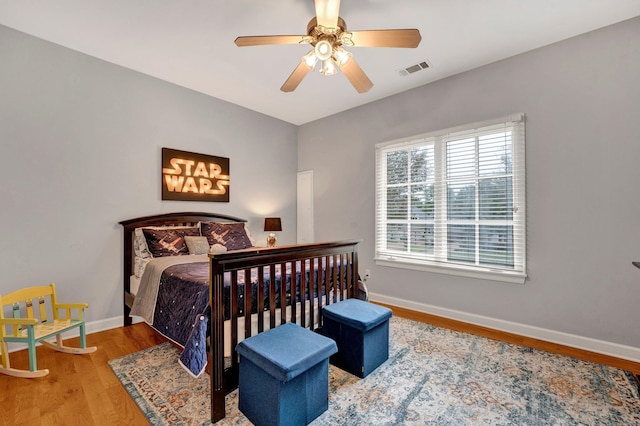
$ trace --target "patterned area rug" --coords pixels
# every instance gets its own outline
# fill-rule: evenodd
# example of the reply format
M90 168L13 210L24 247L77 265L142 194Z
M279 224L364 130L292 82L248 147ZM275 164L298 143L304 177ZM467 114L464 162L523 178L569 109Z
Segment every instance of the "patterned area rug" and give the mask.
M637 383L630 373L614 368L440 328L400 318L392 317L390 324L390 359L363 380L330 366L329 410L316 419L311 425L585 425L640 425L640 397ZM209 377L193 379L177 364L178 352L169 342L109 362L111 367L152 425L173 424L196 425L209 424ZM237 390L227 396L226 407L227 416L219 425L247 425L252 424L237 410Z

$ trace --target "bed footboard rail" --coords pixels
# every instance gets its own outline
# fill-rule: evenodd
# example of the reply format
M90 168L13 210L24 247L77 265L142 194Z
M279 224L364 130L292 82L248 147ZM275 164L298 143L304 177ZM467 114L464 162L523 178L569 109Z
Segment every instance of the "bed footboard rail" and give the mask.
M209 299L211 306L210 336L211 396L211 421L216 422L225 417L225 395L238 386L238 358L235 351L238 340L239 319L244 321L244 338L288 322L295 322L304 327L314 330L322 326L321 310L323 305L358 296L358 257L357 248L359 240L340 241L266 248L258 248L214 254L210 254L210 290ZM229 369L225 369L225 320L230 320L231 331L228 336L232 355ZM257 271L257 284L254 289L248 278L243 285L239 284L238 274L251 277L251 271ZM225 274L230 282L228 293L230 304L225 319ZM252 317L257 313L257 326L252 327ZM281 272L280 284L276 283L276 270ZM265 324L264 314L269 315L269 323ZM265 276L269 277L269 282L265 283ZM252 307L252 299L256 305Z

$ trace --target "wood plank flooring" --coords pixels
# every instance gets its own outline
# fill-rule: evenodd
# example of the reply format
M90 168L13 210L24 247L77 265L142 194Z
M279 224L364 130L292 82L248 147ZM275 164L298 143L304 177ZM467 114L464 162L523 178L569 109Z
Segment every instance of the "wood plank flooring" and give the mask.
M37 348L38 368L49 368L50 375L37 379L24 379L0 375L0 425L61 425L68 424L91 425L148 425L147 421L106 363L110 360L167 341L145 324L140 323L129 327L123 327L87 335L87 345L99 347L95 353L88 355L68 355L42 347ZM640 374L640 364L594 353L484 328L400 308L392 307L394 315L474 334L575 357L624 369ZM28 356L25 350L10 354L12 367L28 369ZM78 345L78 338L69 340L69 345Z
M47 376L36 379L15 378L0 374L0 425L65 425L69 424L86 425L149 425L148 421L130 397L108 365L108 361L167 341L145 324L139 323L127 328L123 327L87 335L87 345L99 347L95 353L88 355L71 355L58 352L42 346L36 347L38 368L47 368L51 371ZM10 354L11 367L28 369L28 352L24 350ZM68 340L69 346L77 346L79 338Z

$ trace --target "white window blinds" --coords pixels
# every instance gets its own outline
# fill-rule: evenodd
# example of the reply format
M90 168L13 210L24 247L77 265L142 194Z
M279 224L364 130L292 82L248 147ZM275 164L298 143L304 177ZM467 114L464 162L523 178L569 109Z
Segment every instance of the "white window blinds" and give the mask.
M376 260L388 265L441 271L508 281L522 282L526 276L525 251L526 244L525 205L524 114L519 114L494 121L474 124L382 144L376 146Z

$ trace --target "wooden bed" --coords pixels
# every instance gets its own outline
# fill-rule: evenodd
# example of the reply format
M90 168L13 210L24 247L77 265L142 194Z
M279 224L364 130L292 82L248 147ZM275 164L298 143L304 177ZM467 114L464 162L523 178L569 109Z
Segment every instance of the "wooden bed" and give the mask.
M239 340L238 335L248 337L288 322L294 322L309 329L316 330L322 327L322 306L359 295L357 241L351 240L267 248L257 247L209 255L209 293L208 298L211 314L209 329L211 338L208 353L208 371L211 377L211 421L216 422L225 417L225 395L238 387L238 359L235 348ZM134 233L136 228L196 224L200 222L247 222L237 217L203 212L169 213L126 220L120 222L124 229L124 325L132 324L130 313L135 296L131 293L131 278L134 272ZM282 281L285 285L276 286L276 279L263 282L264 276L276 277L276 271L287 271ZM256 285L241 285L238 276L252 276L257 277ZM225 360L225 346L232 348L232 355ZM226 306L226 319L224 291L230 306ZM292 282L287 293L288 278ZM257 306L251 307L252 298ZM287 303L298 299L299 303Z

